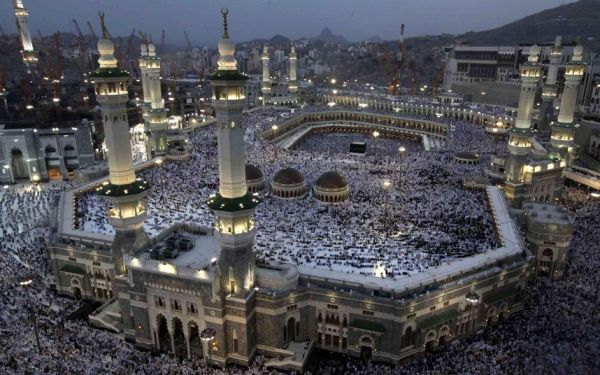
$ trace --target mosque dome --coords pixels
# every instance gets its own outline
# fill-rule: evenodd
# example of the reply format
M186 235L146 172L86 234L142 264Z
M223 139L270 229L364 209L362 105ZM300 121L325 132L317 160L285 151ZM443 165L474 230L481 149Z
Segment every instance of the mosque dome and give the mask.
M271 184L274 196L281 198L288 198L295 199L304 197L306 192L305 187L305 180L303 175L296 169L289 167L276 172Z
M302 183L304 182L304 177L301 172L294 168L289 167L279 170L275 175L273 179L274 183L282 185L290 185Z
M143 56L147 54L148 50L148 49L147 45L142 43L141 46L141 55Z
M344 177L337 172L331 171L322 174L316 181L313 187L313 194L314 198L322 202L329 203L337 203L345 201L349 197L350 191L349 187Z
M480 159L479 155L475 153L466 151L462 151L454 154L454 161L461 164L475 164L479 163Z
M261 170L257 167L251 164L246 164L245 168L246 178L246 183L248 191L252 193L258 193L264 190L265 186L265 179L263 174Z
M347 183L344 177L337 172L333 171L329 171L331 172L326 172L321 175L316 181L316 186L327 189L341 189L347 187Z
M248 181L252 181L262 179L264 178L262 171L257 167L251 164L246 164L245 168L246 176L246 180Z

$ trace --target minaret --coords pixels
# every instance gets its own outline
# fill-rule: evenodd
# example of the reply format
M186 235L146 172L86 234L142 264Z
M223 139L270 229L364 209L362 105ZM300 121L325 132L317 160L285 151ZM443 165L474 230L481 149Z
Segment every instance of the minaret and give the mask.
M252 289L254 281L254 255L252 248L255 233L254 218L254 208L259 202L258 198L249 193L246 184L244 130L240 121L245 101L244 86L248 77L238 72L237 63L234 57L235 44L229 37L227 29L227 12L223 12L224 18L224 34L218 45L219 54L218 69L210 78L213 91L213 99L218 127L217 131L219 178L219 192L208 200L208 204L215 214L216 219L215 232L220 241L222 250L218 261L223 274L222 289L234 295L244 295Z
M148 56L148 46L145 40L141 44L140 49L141 47L140 55L139 64L141 75L142 86L143 92L143 100L141 104L143 112L145 112L146 107L150 107L151 99L150 95L150 91L148 87L148 73L146 67L146 63Z
M22 50L21 51L24 63L29 67L37 64L38 60L37 53L34 49L32 40L28 25L28 11L24 6L22 0L13 0L14 11L16 18L17 29L19 33Z
M551 125L552 131L550 139L550 145L549 156L554 159L564 161L569 168L572 165L576 157L576 145L574 141L575 126L574 121L574 116L576 109L577 96L580 84L585 71L585 64L583 61L583 47L579 45L574 48L573 56L565 71L565 81L558 118L558 121Z
M522 170L525 163L531 147L531 138L532 134L531 125L531 121L535 98L539 81L542 73L542 67L539 61L539 55L541 51L540 46L534 45L530 48L528 62L522 64L520 68L521 84L517 119L514 127L510 129L508 146L509 156L506 162L505 175L507 181L513 183L520 183L522 179Z
M245 337L235 355L243 357L245 362L249 362L256 345L256 340L253 332L255 328L254 307L255 255L252 248L255 235L254 209L260 202L259 198L248 191L246 183L244 129L240 120L245 102L245 82L248 77L238 72L235 57L235 43L229 38L227 26L227 10L222 10L224 21L224 34L218 44L219 58L217 63L218 69L210 78L213 94L213 102L216 113L218 149L219 183L219 192L208 199L208 207L214 212L215 218L214 233L220 244L221 249L216 268L213 293L220 294L224 309L223 316L230 316L224 312L233 308L242 320L225 318L223 343L218 346L225 349L231 347L225 342L234 342L239 337Z
M297 71L297 57L294 45L292 46L291 51L289 55L289 80L288 89L289 93L294 95L298 92Z
M130 78L127 72L117 68L117 61L114 56L114 46L104 22L104 14L99 14L102 28L102 36L98 42L98 50L100 54L99 67L91 76L95 87L97 99L100 105L106 142L108 150L109 180L101 185L97 190L97 194L109 202L108 218L115 231L112 247L115 275L122 275L126 273L123 255L127 253L138 254L150 241L142 229L146 215L146 196L149 185L141 178L136 178L133 163L126 103L128 102L128 82Z
M167 111L164 106L161 89L161 79L160 75L161 67L161 59L156 55L155 46L151 41L146 45L142 44L141 51L142 55L140 59L140 68L142 76L142 83L144 94L144 101L142 109L144 115L147 144L147 153L149 157L165 155L167 150L167 140L168 120Z
M546 139L550 131L550 123L554 113L554 101L557 97L558 92L557 79L559 66L562 60L562 54L561 37L557 36L555 40L554 46L551 51L549 57L550 63L548 69L546 80L542 88L542 105L540 109L538 129L540 135Z
M263 105L267 103L271 92L270 72L269 65L269 57L268 48L264 44L263 51L261 58L262 62L262 87L263 101Z

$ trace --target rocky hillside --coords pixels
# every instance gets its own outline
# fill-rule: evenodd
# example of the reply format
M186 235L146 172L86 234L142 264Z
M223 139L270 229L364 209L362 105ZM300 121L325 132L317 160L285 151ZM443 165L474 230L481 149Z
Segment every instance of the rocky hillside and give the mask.
M466 43L474 45L513 45L517 43L540 42L552 41L557 34L562 35L564 41L570 41L578 39L583 45L600 53L600 0L580 0L534 14L498 28L479 32L470 32L457 37Z

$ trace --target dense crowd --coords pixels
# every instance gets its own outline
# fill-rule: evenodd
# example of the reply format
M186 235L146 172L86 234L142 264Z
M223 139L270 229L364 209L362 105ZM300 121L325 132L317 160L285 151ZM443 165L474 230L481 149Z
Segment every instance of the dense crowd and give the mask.
M418 141L376 138L358 134L316 134L307 138L302 146L294 150L285 150L265 141L257 134L272 122L290 115L289 109L266 109L245 114L241 120L246 130L248 161L262 169L268 183L278 170L291 166L304 173L309 193L313 182L324 172L337 171L347 180L351 191L349 201L340 204L325 205L309 197L298 200L281 200L271 195L268 188L264 193L264 203L257 208L258 230L254 247L258 258L267 262L280 261L372 276L382 264L388 277L416 272L447 262L454 258L467 256L498 247L493 221L484 192L464 189L461 182L465 175L483 174L483 165L467 166L454 163L452 157L455 151L467 150L489 154L502 151L503 140L487 135L483 129L458 122L447 149L440 152L425 152ZM218 170L214 126L197 129L189 138L191 161L185 163L173 162L143 171L142 175L151 185L148 201L149 213L144 229L154 236L175 222L191 222L205 226L212 226L213 216L205 203L210 194L218 190ZM109 233L114 231L105 218L106 203L90 192L78 203L78 215L81 219L80 227L93 232ZM348 154L351 141L367 141L368 151L364 157ZM404 155L398 151L402 145L407 150ZM316 108L308 107L298 111L310 111ZM390 183L389 189L383 185L386 181Z
M76 301L56 295L51 286L46 249L51 220L60 193L70 185L62 183L39 185L18 185L0 189L0 349L0 373L13 374L150 374L268 374L273 372L264 368L264 357L259 355L251 368L210 369L202 359L184 360L171 356L139 351L116 335L92 328L85 322L67 318L80 304ZM504 373L527 374L592 374L600 372L600 341L598 334L600 303L597 287L600 283L600 232L600 200L579 187L566 186L562 203L573 215L574 232L569 256L563 279L552 282L540 277L532 281L524 310L496 328L490 328L471 338L450 343L441 354L428 354L394 368L381 364L331 356L314 359L309 374L405 374L438 373L497 374ZM183 190L176 199L182 199L197 189L203 190L201 197L217 189L214 139L210 131L193 134L192 160L200 169L186 171L183 163L167 163L160 167L146 170L145 175L155 186L156 192L150 199L178 208L177 201L170 197ZM404 205L412 203L400 197L403 184L410 184L412 178L423 178L440 195L453 195L443 188L459 190L457 179L452 174L477 172L477 167L456 166L449 162L450 151L426 157L411 149L405 157L396 156L374 160L366 156L362 160L384 169L396 167L399 177L389 177L398 188L393 197ZM267 176L292 160L292 153L266 148L268 166L279 156L285 159L279 164L265 170ZM339 147L338 138L347 143L349 137L318 136L302 146L310 149L315 144L326 144L331 151ZM258 164L258 149L265 147L250 131L248 135L250 160ZM185 183L174 190L160 179L167 180L187 172L189 189ZM330 220L345 222L338 206L330 208L315 203L314 206L329 214ZM204 201L194 194L193 206L181 216L192 220L196 210L204 210ZM485 154L490 145L458 136L464 147L470 145ZM294 153L304 156L304 161L326 162L312 152L301 148ZM313 207L311 200L306 200L293 206L296 210ZM160 228L161 220L170 221L170 217L153 217L150 225ZM290 204L267 197L266 207ZM36 316L40 346L38 352L32 319ZM307 171L300 167L311 181L321 170ZM202 211L197 218L209 220L208 212ZM34 281L27 287L19 284L27 278ZM403 177L413 167L421 172ZM399 221L410 219L410 208L400 213L408 216ZM259 221L267 219L267 213L260 211ZM207 178L191 178L195 172ZM361 190L354 187L353 198L358 195ZM357 176L345 174L349 182ZM344 156L342 160L355 160Z

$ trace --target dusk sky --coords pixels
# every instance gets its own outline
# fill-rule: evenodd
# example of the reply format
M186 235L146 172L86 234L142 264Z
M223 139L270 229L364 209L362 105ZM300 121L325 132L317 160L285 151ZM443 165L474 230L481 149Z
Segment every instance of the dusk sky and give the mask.
M155 40L159 39L162 28L166 30L167 43L184 43L183 30L186 30L195 45L214 45L221 33L219 8L225 6L230 9L230 29L232 37L238 42L256 38L270 38L277 33L293 39L317 35L323 27L328 26L336 34L341 34L349 40L358 41L377 35L385 39L394 39L398 37L401 23L405 23L407 36L429 34L452 33L456 34L473 30L477 31L496 27L533 13L569 2L564 0L305 0L298 1L282 0L236 0L224 1L202 0L23 0L30 13L30 29L34 36L39 28L45 36L57 31L75 31L71 19L77 19L84 32L88 31L86 21L90 20L98 33L99 28L97 14L100 9L105 12L108 26L113 36L128 35L133 27L152 34ZM6 31L15 31L15 24L11 0L0 1L0 22Z

